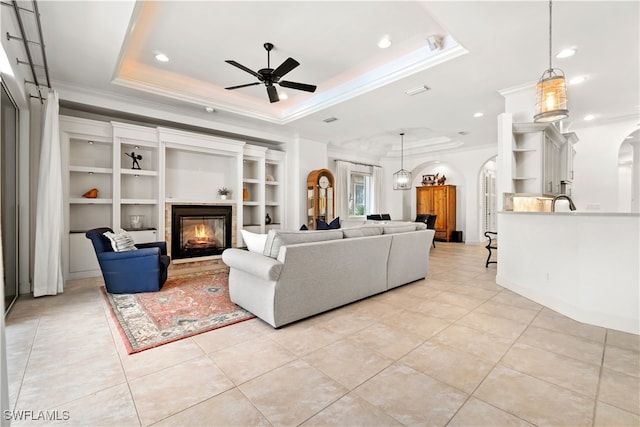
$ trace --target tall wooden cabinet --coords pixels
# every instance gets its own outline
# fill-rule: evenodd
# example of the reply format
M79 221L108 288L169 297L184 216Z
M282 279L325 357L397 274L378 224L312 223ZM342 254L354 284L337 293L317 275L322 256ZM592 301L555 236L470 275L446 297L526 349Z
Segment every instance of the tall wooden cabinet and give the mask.
M320 219L328 223L332 221L335 217L335 195L334 193L335 183L333 175L328 169L319 169L309 173L307 181L307 227L310 229L316 229L316 219Z
M452 233L456 227L456 186L452 185L436 185L434 186L426 186L416 187L416 214L424 214L437 215L435 226L435 239L439 240L448 241L452 240Z

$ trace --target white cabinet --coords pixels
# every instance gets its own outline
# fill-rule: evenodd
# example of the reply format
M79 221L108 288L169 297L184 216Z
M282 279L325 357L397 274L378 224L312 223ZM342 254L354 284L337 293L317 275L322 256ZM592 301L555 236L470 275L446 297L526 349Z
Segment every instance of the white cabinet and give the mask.
M518 194L542 194L551 195L560 193L560 149L566 140L553 124L515 123L513 127L513 145L512 149L513 159L512 176L514 192Z
M283 186L285 181L284 172L285 153L280 151L271 150L267 150L266 154L265 163L265 220L268 213L271 222L266 224L266 232L270 229L280 229L284 221L284 204L285 206Z
M114 148L113 153L114 173L114 227L124 229L128 231L139 230L155 230L162 229L160 222L163 218L160 204L159 187L159 155L157 129L113 122Z
M574 173L573 162L576 151L574 146L578 141L578 136L574 133L566 133L562 135L565 137L566 141L561 147L560 160L560 180L564 183L571 183L574 178Z
M279 229L284 219L283 189L285 152L253 146L245 146L243 153L243 170L242 174L243 194L242 200L243 220L243 229L256 233L264 233L271 229Z

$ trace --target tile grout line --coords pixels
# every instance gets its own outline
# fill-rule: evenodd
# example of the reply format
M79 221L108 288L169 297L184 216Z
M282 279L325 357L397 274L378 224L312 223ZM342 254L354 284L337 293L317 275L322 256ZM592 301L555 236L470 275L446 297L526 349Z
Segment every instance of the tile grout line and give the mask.
M495 363L491 369L487 373L484 377L478 384L469 394L467 398L451 417L445 425L445 427L449 425L449 424L458 413L462 407L464 407L470 399L472 397L473 397L483 402L485 401L473 395L478 390L488 377L496 368L513 347L535 320L539 316L542 309L540 309L536 315L531 319L527 325L518 336L514 340L509 347ZM507 410L496 406L492 404L489 404L511 415L524 420L523 418L517 415L512 413ZM524 421L535 425L535 422L527 420Z

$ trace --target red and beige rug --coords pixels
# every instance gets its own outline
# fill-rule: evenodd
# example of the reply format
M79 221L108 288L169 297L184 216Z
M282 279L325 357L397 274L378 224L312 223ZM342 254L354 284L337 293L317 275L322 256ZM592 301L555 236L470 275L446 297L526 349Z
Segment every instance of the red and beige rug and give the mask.
M222 272L211 274L169 279L159 292L127 294L108 294L102 286L103 294L107 301L129 354L135 353L205 332L254 318L254 315L231 302L228 289L228 272Z

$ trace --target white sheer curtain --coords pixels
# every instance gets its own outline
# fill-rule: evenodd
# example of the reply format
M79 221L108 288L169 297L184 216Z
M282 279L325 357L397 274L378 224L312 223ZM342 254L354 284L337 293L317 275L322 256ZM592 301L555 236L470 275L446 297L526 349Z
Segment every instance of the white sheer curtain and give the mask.
M382 213L382 204L383 172L382 167L378 166L372 166L372 205L373 213Z
M336 162L336 198L336 216L345 219L349 217L350 177L352 163L338 160Z
M59 106L58 95L56 91L50 91L46 102L43 123L38 181L36 215L33 290L34 296L55 295L63 291L64 283L62 271L62 236L63 232L62 177L61 154L59 134Z

